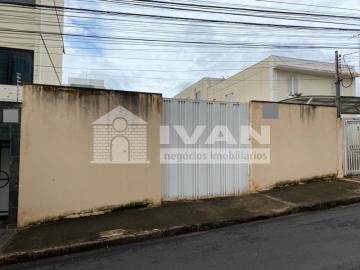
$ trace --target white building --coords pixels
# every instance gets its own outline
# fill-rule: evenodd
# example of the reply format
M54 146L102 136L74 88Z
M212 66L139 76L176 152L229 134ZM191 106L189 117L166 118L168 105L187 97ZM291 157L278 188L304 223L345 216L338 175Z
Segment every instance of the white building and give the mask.
M105 89L105 84L104 80L90 79L79 78L69 77L68 79L68 83L70 86L77 87L96 88L101 89Z
M331 63L300 59L277 56L271 56L226 79L214 78L204 78L193 84L175 96L178 99L195 99L224 101L247 102L252 100L279 101L298 95L309 96L317 95L330 96L335 96L335 64ZM356 84L355 79L351 80L351 77L359 76L351 66L351 75L346 66L343 66L342 71L343 84L341 91L341 96L356 96Z
M21 101L21 86L18 92L17 85L17 77L21 77L21 83L35 83L57 85L62 84L62 66L64 50L63 35L63 9L55 8L54 4L58 7L64 7L64 0L20 0L4 1L0 0L0 6L1 12L0 19L0 30L1 34L0 43L0 101ZM49 8L41 8L34 6L36 4L50 6ZM4 2L10 2L13 4L8 4Z

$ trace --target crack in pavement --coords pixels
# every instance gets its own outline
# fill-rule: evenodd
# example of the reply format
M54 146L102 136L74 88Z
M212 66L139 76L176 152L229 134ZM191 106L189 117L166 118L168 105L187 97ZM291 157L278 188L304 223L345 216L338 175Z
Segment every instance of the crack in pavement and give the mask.
M294 207L297 205L293 203L288 201L285 201L281 199L271 196L267 194L260 194L263 196L270 199L284 204L290 207Z

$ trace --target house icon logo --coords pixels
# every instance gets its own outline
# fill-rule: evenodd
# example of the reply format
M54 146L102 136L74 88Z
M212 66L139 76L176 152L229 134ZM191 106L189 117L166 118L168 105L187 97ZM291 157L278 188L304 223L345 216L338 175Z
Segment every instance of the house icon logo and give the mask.
M93 135L93 159L92 163L97 164L141 164L148 163L147 146L147 135L148 123L128 110L121 106L119 106L92 123Z

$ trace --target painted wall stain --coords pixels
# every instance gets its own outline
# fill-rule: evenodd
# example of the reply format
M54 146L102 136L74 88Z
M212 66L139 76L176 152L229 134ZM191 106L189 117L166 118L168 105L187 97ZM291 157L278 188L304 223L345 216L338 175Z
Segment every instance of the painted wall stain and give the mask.
M300 105L300 119L304 121L304 120L313 121L315 119L316 115L317 106Z

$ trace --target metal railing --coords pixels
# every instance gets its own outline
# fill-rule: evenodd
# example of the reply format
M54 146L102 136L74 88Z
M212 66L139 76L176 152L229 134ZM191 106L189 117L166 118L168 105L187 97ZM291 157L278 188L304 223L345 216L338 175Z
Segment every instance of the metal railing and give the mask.
M360 175L360 119L343 120L343 129L344 135L343 133L344 145L344 172L346 176Z

